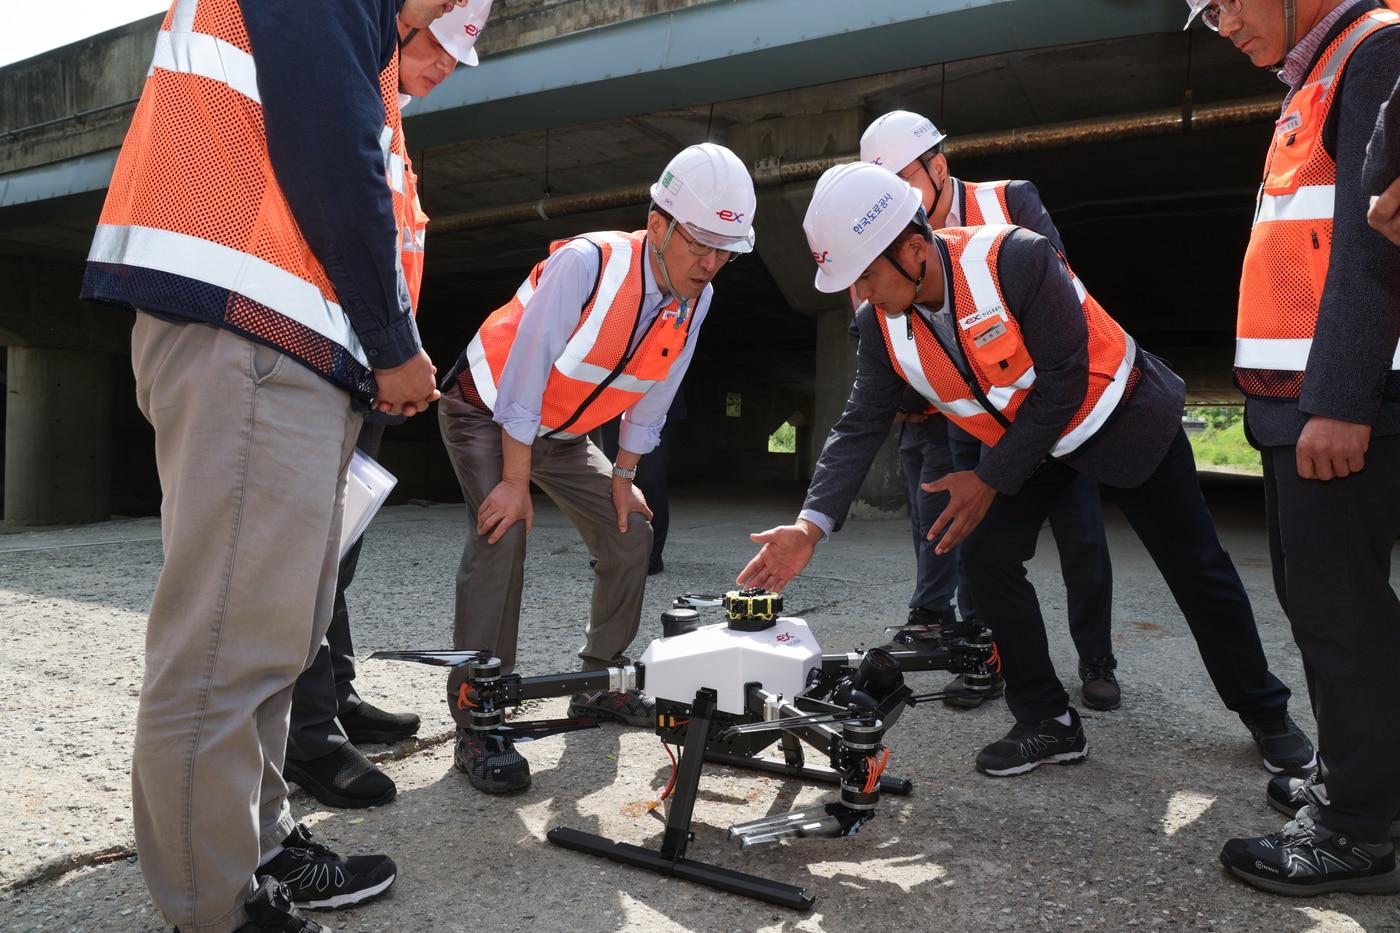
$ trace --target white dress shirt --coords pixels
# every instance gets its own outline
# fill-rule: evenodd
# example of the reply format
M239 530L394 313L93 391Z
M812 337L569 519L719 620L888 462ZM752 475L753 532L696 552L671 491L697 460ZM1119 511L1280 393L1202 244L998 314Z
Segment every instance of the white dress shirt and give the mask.
M551 372L580 321L584 305L598 277L601 260L599 250L586 241L577 238L557 250L546 262L538 283L523 312L507 361L498 381L493 419L515 440L531 446L540 428L543 394ZM656 447L671 404L692 359L699 332L712 300L713 286L707 285L700 298L684 309L690 320L685 346L663 379L623 413L618 437L620 448L642 456ZM659 312L674 299L655 283L649 256L643 258L644 290L640 320L628 351L634 350ZM670 317L656 326L676 326Z

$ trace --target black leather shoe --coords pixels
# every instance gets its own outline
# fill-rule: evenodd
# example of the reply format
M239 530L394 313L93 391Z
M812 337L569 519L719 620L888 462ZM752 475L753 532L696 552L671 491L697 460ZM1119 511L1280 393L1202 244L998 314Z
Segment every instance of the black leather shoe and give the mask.
M396 795L396 787L393 781L364 756L351 742L346 742L326 756L309 760L286 759L283 770L284 778L299 785L320 802L333 807L355 809L384 805L393 800Z
M356 744L391 744L412 737L420 729L421 721L418 715L410 713L389 713L363 701L348 711L341 713L338 718L350 741Z

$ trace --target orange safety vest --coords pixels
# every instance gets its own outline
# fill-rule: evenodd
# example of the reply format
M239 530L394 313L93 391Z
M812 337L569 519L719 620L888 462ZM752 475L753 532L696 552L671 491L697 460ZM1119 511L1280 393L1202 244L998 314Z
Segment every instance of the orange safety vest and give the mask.
M153 60L130 128L118 158L88 260L85 292L93 297L156 310L162 302L186 315L242 333L281 350L341 387L368 401L376 390L367 355L319 259L313 254L288 206L271 165L253 55L238 0L175 0L158 33ZM379 76L387 123L380 132L386 182L392 190L404 292L416 303L425 217L419 211L402 129L398 98L398 52Z
M1337 166L1323 144L1324 131L1346 63L1364 40L1380 30L1400 23L1400 14L1392 10L1374 10L1359 17L1326 48L1278 122L1268 156L1241 278L1234 369L1235 384L1249 397L1295 399L1300 396L1330 261ZM1398 349L1391 370L1400 369L1400 353Z
M562 439L577 438L623 413L666 377L685 345L692 316L681 317L678 300L662 309L632 352L628 352L641 316L644 294L645 231L587 233L578 238L591 243L600 253L599 274L577 324L559 358L554 363L543 394L539 436ZM466 365L458 374L459 386L467 399L476 394L488 410L494 408L498 388L520 321L547 262L537 263L510 301L490 315L477 332L464 353ZM551 255L571 240L558 240L550 245Z
M981 182L983 183L962 182L965 193L961 226L968 227L987 225L1004 225L1013 223L1006 198L1006 191L1009 181Z
M910 310L904 327L892 327L890 317L875 309L894 371L948 418L991 447L998 442L1035 385L1035 364L1023 342L1018 322L1009 312L1000 287L998 263L1002 242L1016 227L1002 225L940 230L937 235L947 246L952 270L951 311L957 325L958 351L974 379L967 379L919 313ZM1071 454L1105 425L1127 395L1136 355L1135 342L1074 279L1088 327L1089 375L1086 397L1050 452L1057 457Z
M417 190L417 177L413 170L411 161L405 152L402 157L404 166L403 191L394 189L394 212L398 230L400 261L411 302L411 308L415 318L418 313L425 262L426 229L429 219L422 209ZM391 190L393 183L390 175Z

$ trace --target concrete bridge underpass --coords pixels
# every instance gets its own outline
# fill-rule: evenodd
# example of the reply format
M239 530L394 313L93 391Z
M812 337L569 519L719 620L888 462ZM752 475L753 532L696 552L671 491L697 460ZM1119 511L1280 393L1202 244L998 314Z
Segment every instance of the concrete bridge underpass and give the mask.
M1109 0L892 0L857 4L764 0L498 0L480 46L481 68L461 68L429 97L408 107L407 131L431 224L420 325L428 351L443 366L542 255L549 240L589 229L640 227L649 184L675 150L706 139L724 142L751 165L759 188L758 251L726 268L686 386L689 417L678 425L672 482L785 486L793 499L848 391L854 363L846 299L816 293L800 221L817 175L828 165L854 158L863 127L895 107L923 112L945 129L954 173L970 179L1029 178L1039 186L1081 278L1142 343L1181 370L1196 401L1233 402L1228 370L1235 291L1262 154L1284 88L1217 38L1201 30L1180 33L1180 4ZM159 16L0 69L0 259L9 287L0 306L0 345L5 345L4 519L15 524L75 523L156 511L159 501L148 427L134 407L127 351L130 315L77 302L81 267L114 161L147 71ZM431 418L420 418L390 433L382 459L400 478L398 497L454 500L458 494ZM902 506L903 486L891 443L875 466L862 498L881 509ZM767 437L785 421L798 427L797 454L768 453Z

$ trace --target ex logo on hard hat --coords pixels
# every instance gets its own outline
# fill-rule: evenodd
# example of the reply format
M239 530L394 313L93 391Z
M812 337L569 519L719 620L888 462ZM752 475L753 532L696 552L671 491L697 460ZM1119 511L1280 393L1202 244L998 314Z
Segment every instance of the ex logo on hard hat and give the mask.
M829 251L825 250L819 253L815 251L812 251L812 257L819 265L833 262L829 255Z
M717 217L722 221L738 223L742 222L744 214L727 209L723 209L715 212Z

